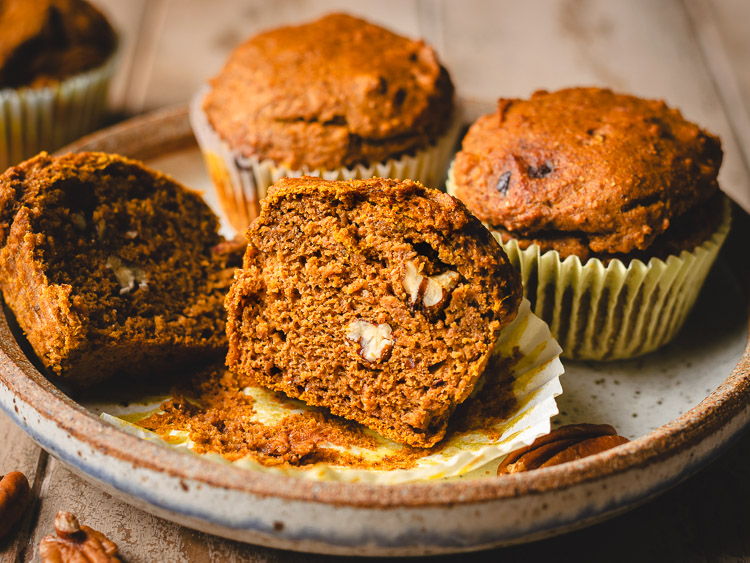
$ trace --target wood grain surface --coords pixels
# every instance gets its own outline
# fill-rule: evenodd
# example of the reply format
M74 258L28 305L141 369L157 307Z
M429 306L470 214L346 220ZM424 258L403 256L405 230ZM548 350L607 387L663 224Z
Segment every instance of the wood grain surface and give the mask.
M331 10L347 10L408 35L424 37L436 47L454 77L460 96L491 101L500 96L526 96L536 89L593 84L665 100L722 137L726 156L720 179L725 190L750 212L750 32L750 3L746 0L563 0L359 0L291 0L271 3L264 0L95 0L121 31L120 63L110 96L113 119L183 102L208 78L217 72L231 49L251 33L281 24L308 20ZM745 436L705 470L650 502L603 524L549 540L471 555L476 561L750 561L750 436ZM57 510L73 510L82 522L105 533L120 546L124 561L329 561L337 558L294 553L236 543L182 527L126 505L88 484L38 448L25 434L0 412L0 474L19 469L29 477L35 498L14 532L0 542L0 561L39 561L38 543L49 532ZM457 556L434 560L470 559Z

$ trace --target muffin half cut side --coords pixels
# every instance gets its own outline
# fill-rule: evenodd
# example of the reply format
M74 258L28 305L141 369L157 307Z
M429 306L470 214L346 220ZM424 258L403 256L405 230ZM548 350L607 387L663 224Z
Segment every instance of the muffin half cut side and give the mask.
M39 358L50 371L80 385L87 385L114 375L146 375L206 358L218 358L226 349L222 301L231 280L231 247L218 234L218 220L200 196L167 177L127 158L100 153L71 154L57 158L42 154L0 175L0 289Z
M263 204L261 215L247 232L248 246L243 265L227 297L229 351L227 362L230 368L261 384L311 404L327 407L335 414L360 422L386 436L409 445L429 447L441 439L454 408L468 397L487 362L501 328L513 321L521 298L520 278L488 231L456 199L413 182L378 179L338 182L305 177L279 180Z

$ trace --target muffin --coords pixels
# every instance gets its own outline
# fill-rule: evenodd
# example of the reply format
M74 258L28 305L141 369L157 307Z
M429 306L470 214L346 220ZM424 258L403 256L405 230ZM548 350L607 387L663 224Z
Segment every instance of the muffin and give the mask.
M83 153L54 157L43 153L0 175L0 290L40 360L49 371L80 387L118 375L146 375L224 356L227 348L223 300L232 279L233 267L239 265L245 244L236 247L218 235L219 221L197 192L190 191L166 176L123 157L100 153Z
M248 249L227 297L228 368L260 384L361 423L391 439L414 446L429 447L443 438L451 412L468 397L485 367L502 328L515 319L521 298L520 278L499 245L458 200L414 182L381 179L334 181L304 177L279 179L262 204L260 216L247 231Z
M95 8L83 0L3 0L0 4L0 105L0 171L43 150L54 150L96 128L104 115L108 87L114 68L113 60L117 42L115 32L104 16Z
M453 163L447 188L488 225L521 272L535 313L547 321L564 350L563 355L570 358L604 359L629 358L652 351L672 340L684 321L728 230L729 209L716 181L723 154L719 139L686 119L662 101L641 99L598 88L572 88L555 92L537 91L529 100L499 99L497 112L481 117L471 126Z
M441 180L457 133L453 103L454 88L447 71L439 62L433 49L421 41L408 39L360 19L344 14L332 14L309 24L281 28L259 34L236 48L219 74L195 97L191 106L191 122L226 213L233 227L242 232L258 213L260 201L273 181L283 176L316 175L332 180L374 177L411 178L432 186Z

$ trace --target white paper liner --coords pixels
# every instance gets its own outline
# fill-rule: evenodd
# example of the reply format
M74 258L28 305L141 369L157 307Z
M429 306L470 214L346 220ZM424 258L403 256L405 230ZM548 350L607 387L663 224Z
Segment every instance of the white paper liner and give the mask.
M564 370L559 358L561 349L551 336L547 325L531 312L529 302L524 298L516 320L502 331L494 352L502 357L511 357L516 349L521 357L512 369L512 388L516 401L515 409L506 420L491 428L500 439L490 439L485 432L475 431L452 435L445 446L434 454L429 451L410 469L377 470L334 466L321 463L303 467L280 466L265 466L249 457L230 462L217 453L201 454L203 457L253 470L275 472L310 479L391 484L447 478L461 476L487 465L514 450L531 443L538 437L550 432L550 420L558 411L555 399L562 391L560 376ZM160 411L159 406L166 396L124 408L117 403L99 405L96 410L103 411L102 418L139 437L191 453L192 444L186 431L178 429L172 432L169 441L132 423ZM252 387L243 391L253 395L257 421L269 424L275 423L295 412L309 408L300 401L289 399L282 405L270 398L272 394L264 389ZM372 450L348 448L347 451L373 459L399 452L404 446L370 432L377 439L378 447ZM474 392L483 393L479 385Z
M731 206L725 198L722 222L712 236L691 251L685 250L664 260L652 257L647 264L635 258L626 266L620 259L612 259L606 266L597 258L591 258L584 263L575 255L561 260L558 252L553 250L542 253L540 247L534 243L522 250L514 238L504 243L499 232L490 230L506 252L510 260L521 273L525 297L530 290L534 313L548 323L551 331L563 348L563 358L594 360L610 360L634 358L656 350L670 342L679 332L696 300L705 279L729 231L731 223ZM451 165L446 184L447 192L454 196L456 188ZM534 280L534 287L529 287L530 280Z
M374 177L416 180L428 187L442 188L447 166L460 131L461 122L460 107L456 105L452 120L447 131L432 145L413 154L367 166L357 165L351 168L342 167L331 170L302 168L298 170L275 164L271 159L260 160L256 157L248 158L231 149L212 128L202 107L203 101L210 88L205 86L191 99L189 115L192 128L205 160L208 172L216 188L220 202L232 226L239 232L244 232L249 224L259 214L259 201L266 196L268 188L281 177L298 177L304 175L318 176L328 180L368 179Z
M44 150L53 151L94 130L100 126L105 113L109 84L115 69L117 53L115 52L104 64L94 69L78 74L52 85L36 88L0 89L0 172Z

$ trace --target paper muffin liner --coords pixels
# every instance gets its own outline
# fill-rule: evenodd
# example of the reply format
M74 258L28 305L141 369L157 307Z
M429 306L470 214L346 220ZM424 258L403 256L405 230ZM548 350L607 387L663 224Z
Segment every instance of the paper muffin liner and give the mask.
M725 198L722 222L712 236L691 251L684 250L678 255L670 255L666 260L651 258L647 264L636 258L626 266L621 259L612 259L606 266L598 258L590 258L583 265L578 256L569 256L562 261L557 251L542 252L536 243L522 250L514 238L503 244L500 233L490 229L522 276L524 295L531 301L533 312L550 325L551 332L563 348L562 358L585 360L612 360L633 358L654 351L670 342L678 333L693 306L708 273L729 231L731 220L731 206ZM454 195L456 188L451 167L446 185L449 194Z
M175 428L165 440L158 434L137 426L135 422L159 412L159 404L168 397L152 398L123 406L113 398L111 403L89 405L90 409L101 413L102 418L139 437L210 459L254 470L273 472L310 479L391 484L457 477L494 475L494 466L509 452L532 443L536 438L550 432L550 420L558 411L555 399L562 391L560 376L564 370L558 356L562 350L551 336L547 325L532 313L528 300L524 299L516 319L503 330L493 352L503 358L518 358L511 369L508 387L515 399L514 406L505 419L487 429L451 433L438 447L426 450L411 468L386 470L365 469L319 463L301 467L264 465L249 457L229 462L218 453L196 454L191 451L193 445L185 429ZM254 397L253 407L257 421L267 424L277 423L292 413L298 413L310 408L300 401L288 398L280 403L277 395L258 387L250 387L242 391ZM369 449L351 447L347 450L372 461L398 454L405 446L371 433L377 438L377 447ZM480 380L474 393L483 393Z
M38 88L0 89L0 172L44 150L53 151L94 130L100 126L105 113L109 85L114 72L117 53L113 53L104 64L91 70L77 74L55 84Z
M212 128L202 107L203 101L210 88L205 85L191 100L189 115L192 128L204 158L208 172L215 186L219 200L230 224L239 232L244 232L250 223L259 213L261 199L265 197L269 187L281 177L298 177L304 175L318 176L330 180L365 179L375 177L416 180L429 187L440 187L460 131L461 120L459 107L454 108L454 115L448 129L434 144L411 155L406 155L367 166L357 165L351 168L342 167L331 170L302 168L292 169L275 163L269 159L247 158L230 148Z

